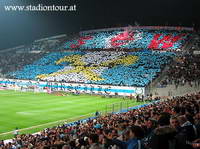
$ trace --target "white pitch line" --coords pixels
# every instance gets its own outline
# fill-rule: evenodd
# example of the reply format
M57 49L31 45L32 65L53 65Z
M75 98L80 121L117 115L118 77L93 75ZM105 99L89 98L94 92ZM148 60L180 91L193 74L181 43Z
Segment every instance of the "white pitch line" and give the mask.
M60 120L56 121L47 123L34 126L26 128L20 129L19 128L19 132L22 131L29 130L34 128L38 128L46 125L49 125L61 122L64 122L69 120L74 119L74 122L77 118L81 118L88 115L92 114L93 113L89 113L87 114L75 117L69 118L70 119ZM0 133L0 136L9 134L13 134L15 132L13 131L8 131L10 132Z

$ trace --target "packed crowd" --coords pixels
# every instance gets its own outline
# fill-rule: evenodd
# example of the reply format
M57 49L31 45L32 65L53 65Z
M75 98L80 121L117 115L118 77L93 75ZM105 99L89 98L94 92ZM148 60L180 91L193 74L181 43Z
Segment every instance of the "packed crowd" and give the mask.
M174 53L168 52L159 52L147 50L143 50L138 52L130 52L102 51L84 52L80 51L60 52L53 52L46 55L32 64L24 66L22 70L14 72L10 75L18 79L38 79L48 81L56 81L85 83L100 84L118 85L129 86L145 86L149 84L152 80L156 78L166 64L168 64L174 56Z
M49 51L53 51L62 50L64 48L63 45L68 38L67 37L57 38L52 39L50 36L50 38L46 38L38 40L35 41L27 45L23 48L20 50L25 52L36 51L42 51L40 52ZM69 37L71 37L70 34Z
M31 43L26 49L28 51L40 51L49 50L47 51L52 50L56 50L56 47L57 49L60 45L60 41L58 40L44 40L46 41L35 42Z
M24 46L20 48L14 48L12 49L14 50L10 51L1 52L0 57L0 69L2 74L6 74L6 73L15 71L20 69L25 65L30 64L42 57L46 51L60 50L64 48L64 47L61 46L65 40L66 39L51 39L53 40L49 40L35 41L30 44ZM41 50L41 54L40 52Z
M142 107L138 109L135 109L125 113L120 113L103 116L99 116L93 119L89 119L88 121L81 121L71 124L66 124L52 128L48 128L35 135L25 134L20 134L15 137L11 143L5 144L4 141L0 141L0 149L32 149L30 148L39 149L104 149L168 149L188 149L197 148L199 144L200 130L200 93L188 95L180 97L174 97L174 98L147 105L146 107Z
M172 50L181 48L186 42L189 38L190 33L189 35L187 32L183 31L178 31L156 30L145 30L139 29L141 30L122 30L104 31L82 34L79 38L69 41L66 42L65 47L67 49L79 48L84 50L85 49L94 49L98 48L102 49L106 49L118 47L130 49L137 48L145 49L149 48L154 49L161 49Z
M167 74L167 78L161 83L165 85L170 84L175 84L176 86L177 87L181 85L183 86L184 85L187 83L188 84L191 86L200 86L200 55L195 55L191 54L189 55L185 55L178 58L176 60L173 65L170 65Z
M8 52L4 52L0 54L0 63L1 73L4 74L5 74L9 72L13 72L22 68L24 67L22 66L29 64L42 57L44 55L41 53L22 53Z
M64 65L56 65L55 62L61 58L68 55L77 54L81 54L81 52L52 52L49 54L47 54L40 58L36 60L29 65L24 65L23 69L10 73L9 75L15 78L20 79L35 79L37 75L44 74L49 74L57 71L64 68Z

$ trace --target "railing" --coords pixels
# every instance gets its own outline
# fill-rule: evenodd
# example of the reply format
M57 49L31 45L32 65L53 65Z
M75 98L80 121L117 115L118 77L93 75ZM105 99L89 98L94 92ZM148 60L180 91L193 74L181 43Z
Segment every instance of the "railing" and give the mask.
M105 111L100 112L104 115L105 113L105 115L109 114L118 113L127 112L138 106L138 105L141 106L141 104L144 105L148 104L147 103L146 101L138 102L137 103L136 99L133 99L131 100L127 98L123 100L125 100L126 101L110 104L106 105Z

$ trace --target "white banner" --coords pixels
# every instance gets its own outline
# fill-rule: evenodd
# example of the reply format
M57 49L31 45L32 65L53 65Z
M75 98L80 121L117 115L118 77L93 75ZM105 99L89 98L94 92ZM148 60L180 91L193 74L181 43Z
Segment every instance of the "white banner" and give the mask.
M62 91L78 93L98 94L103 95L111 95L130 96L145 95L145 87L133 87L119 86L103 85L87 84L71 83L51 82L38 81L22 80L8 79L4 79L0 78L0 87L5 87L12 88L14 89L17 85L17 87L26 88L38 88L48 91L46 90L57 91Z

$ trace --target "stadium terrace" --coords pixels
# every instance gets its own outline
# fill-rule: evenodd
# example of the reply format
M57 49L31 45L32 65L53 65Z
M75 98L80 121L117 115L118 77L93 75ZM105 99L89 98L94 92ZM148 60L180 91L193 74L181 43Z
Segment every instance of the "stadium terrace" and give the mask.
M10 135L14 133L14 139L8 143L4 143L7 141L0 141L0 149L54 148L59 149L108 149L112 148L121 149L190 149L200 147L200 111L200 58L199 54L200 48L200 35L191 28L184 27L150 26L127 27L111 28L84 31L71 35L64 34L37 40L29 44L10 49L2 50L0 56L0 96L9 99L3 101L4 107L12 105L13 110L7 110L12 113L7 116L28 119L30 120L23 125L17 119L13 119L21 128L17 128L13 132L10 127L6 130L0 130L0 138L4 133ZM62 124L41 130L39 126L62 121ZM40 130L36 135L20 133L27 128L33 131ZM78 117L78 121L66 124L63 117L72 118ZM21 111L15 110L14 104L7 104L13 98L12 102L18 104ZM81 120L80 116L84 116L90 114L85 119ZM39 116L39 112L46 115ZM33 124L38 123L37 127ZM33 120L32 124L30 116ZM26 103L24 99L28 100Z

